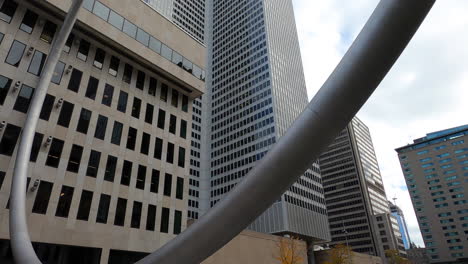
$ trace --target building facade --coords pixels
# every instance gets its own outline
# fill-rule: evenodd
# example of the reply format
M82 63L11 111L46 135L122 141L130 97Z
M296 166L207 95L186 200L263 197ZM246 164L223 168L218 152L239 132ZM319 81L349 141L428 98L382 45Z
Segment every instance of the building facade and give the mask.
M402 236L403 243L406 250L410 248L411 246L411 240L409 234L408 228L406 222L403 212L397 205L392 203L389 200L389 205L391 213L397 220L400 233Z
M355 117L321 156L320 163L332 239L330 245L347 244L352 247L353 251L383 257L385 249L399 249L403 248L400 234L394 230L383 183L373 146L369 130L363 122ZM399 238L401 242L401 247L399 245ZM376 222L377 218L382 220Z
M48 263L130 263L155 250L186 229L189 185L189 152L191 148L192 104L205 90L204 73L206 48L196 39L141 1L132 1L132 5L121 5L117 1L103 0L85 0L77 22L66 44L54 73L42 110L33 143L27 192L27 214L31 239L40 259ZM0 5L0 253L0 263L12 263L12 258L8 240L9 194L18 141L34 89L37 84L50 46L71 3L69 0L25 1L4 0Z
M468 239L468 202L467 198L468 174L468 125L431 133L422 138L415 139L413 143L396 149L414 208L426 247L427 253L432 263L449 263L467 259Z

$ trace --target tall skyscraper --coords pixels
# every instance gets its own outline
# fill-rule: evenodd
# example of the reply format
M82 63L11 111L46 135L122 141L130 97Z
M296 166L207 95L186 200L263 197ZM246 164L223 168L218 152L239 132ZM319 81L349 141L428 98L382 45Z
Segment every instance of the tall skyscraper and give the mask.
M467 197L468 175L468 125L431 133L424 137L415 139L413 143L396 149L417 218L431 263L450 263L460 259L466 260L468 245L468 201Z
M44 263L132 263L166 243L186 228L189 181L189 158L192 111L192 102L205 91L204 74L206 48L198 40L141 1L105 1L85 0L76 24L60 57L41 112L32 149L26 201L30 235L39 257ZM56 37L71 0L19 1L5 0L0 3L0 263L12 263L8 227L10 189L18 141L32 97L52 42Z
M411 246L411 240L409 235L409 231L406 222L403 212L396 204L392 203L389 200L389 204L390 210L392 214L397 220L399 228L400 234L401 232L403 242L405 249L409 249Z
M331 245L342 244L347 244L352 247L354 251L384 257L384 251L388 249L399 249L403 255L403 245L395 219L391 216L384 188L369 129L362 121L355 117L320 157L320 166L322 175L331 233L332 238Z

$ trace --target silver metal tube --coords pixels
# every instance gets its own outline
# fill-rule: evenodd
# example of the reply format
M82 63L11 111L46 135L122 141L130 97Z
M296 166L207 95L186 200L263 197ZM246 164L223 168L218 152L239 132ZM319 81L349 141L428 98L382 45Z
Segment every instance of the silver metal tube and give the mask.
M36 254L32 246L28 231L26 216L26 208L25 204L26 196L25 192L30 154L35 131L43 103L55 69L66 41L72 29L83 1L84 0L73 0L72 4L59 33L56 37L52 45L32 100L21 136L15 164L10 197L11 201L9 220L9 229L12 249L15 263L22 264L37 264L41 263Z
M198 264L218 250L244 229L273 203L310 165L347 124L363 105L383 79L405 48L434 4L435 0L382 0L343 59L304 111L293 124L290 129L235 189L203 217L174 239L155 252L138 262L140 264L173 264L177 263L190 264Z

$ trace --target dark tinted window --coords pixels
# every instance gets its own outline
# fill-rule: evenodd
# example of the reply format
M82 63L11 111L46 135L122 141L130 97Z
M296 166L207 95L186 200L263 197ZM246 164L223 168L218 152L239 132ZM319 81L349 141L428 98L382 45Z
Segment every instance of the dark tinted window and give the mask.
M168 233L169 231L169 216L170 210L168 208L164 208L163 206L162 210L161 219L160 232L164 233Z
M158 117L157 127L161 129L164 129L165 125L165 120L166 112L164 110L160 109L159 108Z
M113 182L114 180L116 170L117 162L117 158L113 156L109 155L107 160L105 173L104 176L104 180L107 181Z
M179 147L178 158L178 166L184 168L185 166L185 152L186 152L185 148L181 147Z
M127 64L125 64L124 69L123 77L122 80L127 83L130 83L131 81L132 76L133 68L131 65Z
M118 73L120 61L117 57L112 56L110 61L109 72L108 70L109 74L110 74L115 77L116 75L117 77Z
M158 193L159 183L160 176L160 172L157 170L153 169L152 171L151 182L150 188L150 192L157 193Z
M182 200L183 198L184 181L184 179L180 177L177 177L176 188L176 198Z
M132 167L133 163L129 161L125 160L124 159L123 168L122 166L121 184L127 186L131 185L130 184L132 171Z
M127 103L128 99L128 93L124 92L125 91L120 91L119 97L118 101L117 110L124 113L126 112Z
M47 94L45 98L44 103L41 110L40 117L42 119L48 121L50 117L53 107L54 107L55 97L49 94Z
M73 104L66 101L64 101L62 105L57 124L64 127L69 127L70 122L73 112L74 106Z
M72 147L67 167L67 171L78 173L81 160L83 151L83 147L78 145L75 145L75 143Z
M87 97L93 100L95 100L99 83L99 80L96 78L92 76L91 75L88 82L87 89L85 95Z
M32 211L33 213L42 214L46 214L53 186L53 184L49 182L43 181L41 181L38 188L33 207Z
M87 59L90 47L90 43L88 41L81 39L80 42L77 54L77 58L81 60L86 61Z
M137 75L136 88L141 89L139 90L143 90L144 89L145 79L145 73L141 71L138 71Z
M101 154L100 152L93 150L91 150L91 151L88 163L86 174L88 176L96 178L98 171L100 162Z
M85 190L83 190L81 196L78 210L77 217L78 220L82 220L86 221L88 220L92 202L93 194L93 192Z
M153 118L154 106L150 104L147 103L146 107L145 120L146 123L152 124Z
M61 82L61 81L65 67L65 64L63 62L59 61L56 66L54 70L53 76L52 77L51 82L59 85Z
M172 106L177 107L178 107L178 99L179 95L178 91L177 91L173 89L172 88L171 104Z
M137 130L135 128L129 127L127 141L126 147L131 150L135 150L136 141L137 135Z
M163 142L161 138L156 137L155 146L154 154L154 158L161 160L162 158L162 154Z
M140 99L135 97L133 101L133 103L131 115L136 118L138 119L140 117L141 105L141 101Z
M71 74L70 80L67 88L72 91L77 92L79 91L80 86L83 73L75 68L74 68Z
M39 76L41 73L47 57L45 54L37 50L34 53L33 57L28 68L28 72L37 76Z
M149 204L148 207L147 217L146 226L146 230L150 231L154 231L155 230L156 212L156 206L154 205Z
M53 167L58 168L64 144L64 141L54 138L53 138L52 142L49 148L49 151L48 156L46 161L46 165L49 166Z
M173 144L169 142L168 141L167 150L167 155L166 160L167 162L172 164L173 163L174 155L174 144Z
M3 105L7 96L12 83L12 80L4 76L0 75L0 105Z
M146 175L147 168L145 166L139 165L138 169L136 185L136 188L144 190L145 187Z
M112 133L111 142L113 144L120 145L122 133L123 128L123 124L119 122L115 121Z
M161 88L160 99L165 102L167 102L168 87L167 85L163 83L161 86Z
M17 126L8 123L3 134L3 136L0 142L0 154L10 156L13 154L16 145L21 131L21 128Z
M101 69L102 69L106 54L105 51L97 47L93 64L96 68Z
M169 132L173 134L177 133L176 132L176 127L177 121L176 116L175 116L171 114L170 117Z
M122 198L118 198L117 204L115 217L114 221L114 225L120 226L124 226L125 221L125 217L126 211L127 200Z
M145 133L143 132L141 145L140 152L143 154L148 155L149 151L150 143L150 134Z
M76 131L84 134L87 134L89 126L92 113L92 112L84 108L82 108L79 119Z
M102 101L102 105L103 104L110 107L112 102L113 95L114 89L114 87L106 83L104 90Z
M174 222L174 226L173 233L176 234L180 234L181 232L182 214L182 212L177 210L175 210Z
M31 87L23 84L15 102L13 109L20 112L25 113L28 111L32 97L34 92L34 88Z
M166 173L165 176L164 187L163 194L170 197L171 196L172 184L172 175Z
M36 162L40 149L41 148L44 135L36 132L33 140L31 152L30 157L30 161L32 162Z
M38 17L38 15L37 14L29 10L27 10L23 18L21 25L20 24L20 29L28 33L32 33L34 27L37 21Z
M108 118L104 116L100 115L99 114L97 121L95 133L94 137L99 139L104 140L107 126L108 120Z
M107 223L108 216L110 203L111 198L110 195L102 194L101 194L98 208L96 220L97 223Z
M70 33L70 35L68 37L63 50L64 51L68 53L69 53L73 44L74 37L73 33Z
M5 60L5 62L13 66L18 67L19 65L25 49L26 47L26 45L16 40L12 43L12 45Z
M0 171L0 190L1 190L5 177L6 173L4 171Z
M184 112L188 112L188 97L186 95L182 95L182 109Z
M157 84L157 80L151 77L150 76L150 81L149 85L148 92L150 95L155 96L156 94Z
M132 216L131 221L131 228L139 228L140 226L141 219L142 203L140 202L134 201L133 206Z
M2 20L8 23L10 23L16 11L18 5L17 4L17 3L11 0L5 0L3 3L3 4L0 9L0 20Z
M66 186L64 185L59 196L59 199L57 207L55 216L60 217L68 217L71 204L73 196L74 191L73 187Z
M187 129L187 122L185 120L181 120L180 134L180 138L181 137L183 138L186 139Z
M48 43L51 43L54 37L57 27L57 25L47 20L44 25L40 38L42 40Z

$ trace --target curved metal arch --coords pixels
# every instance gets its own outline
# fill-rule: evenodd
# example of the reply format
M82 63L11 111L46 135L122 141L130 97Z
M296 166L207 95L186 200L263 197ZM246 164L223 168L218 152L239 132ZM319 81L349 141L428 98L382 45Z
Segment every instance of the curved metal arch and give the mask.
M195 264L200 263L230 241L268 208L310 165L347 124L367 100L386 75L403 51L421 24L436 0L381 0L374 12L340 63L304 111L297 119L286 133L269 152L251 171L240 184L205 215L186 230L164 246L137 263L142 264Z
M12 252L16 263L23 264L41 264L34 250L29 236L26 218L26 208L25 204L26 196L25 190L28 171L29 160L36 127L45 97L55 69L66 41L72 29L83 1L84 0L72 0L73 2L61 28L52 45L41 75L39 82L32 99L31 105L29 109L21 136L15 164L10 197L11 201L9 220L9 228Z

